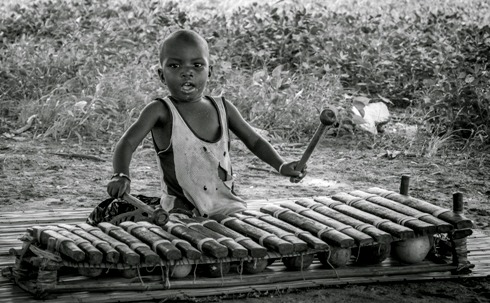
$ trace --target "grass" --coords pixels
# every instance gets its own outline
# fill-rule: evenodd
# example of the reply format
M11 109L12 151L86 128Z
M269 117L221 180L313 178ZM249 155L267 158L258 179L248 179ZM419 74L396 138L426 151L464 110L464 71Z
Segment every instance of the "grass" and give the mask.
M393 1L307 1L297 5L294 1L267 1L257 4L252 1L216 1L188 0L179 2L83 1L16 1L8 0L0 4L0 75L1 131L7 131L14 124L20 127L33 115L38 115L33 136L43 138L114 141L134 121L142 107L155 97L167 94L155 75L157 46L164 36L176 28L191 28L201 33L210 43L214 71L208 89L209 94L223 95L238 106L244 115L254 126L265 129L286 140L297 141L309 136L316 128L319 112L326 106L338 107L346 133L356 129L349 112L353 97L368 97L371 102L389 100L394 103L393 109L414 113L408 122L440 128L470 129L462 135L468 140L488 143L490 116L488 105L488 60L485 54L488 49L488 4L483 1ZM442 141L435 136L431 149L437 148Z

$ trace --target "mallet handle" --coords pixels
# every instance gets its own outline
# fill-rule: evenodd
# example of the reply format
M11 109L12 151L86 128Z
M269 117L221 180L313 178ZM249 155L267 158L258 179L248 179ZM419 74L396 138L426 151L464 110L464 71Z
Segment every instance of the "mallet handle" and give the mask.
M303 170L307 162L323 134L327 126L335 124L336 120L336 115L334 111L330 109L326 109L321 112L320 117L321 122L315 132L311 140L301 158L296 166L295 170L299 171ZM291 177L291 181L294 182L295 177Z
M142 201L128 193L124 193L124 194L122 197L123 199L132 205L141 210L148 213L148 214L151 218L155 210L154 208L142 202Z
M301 158L296 166L295 170L299 170L299 171L303 170L306 164L314 150L325 130L327 126L327 125L321 123L318 127L314 134L314 135L308 145Z

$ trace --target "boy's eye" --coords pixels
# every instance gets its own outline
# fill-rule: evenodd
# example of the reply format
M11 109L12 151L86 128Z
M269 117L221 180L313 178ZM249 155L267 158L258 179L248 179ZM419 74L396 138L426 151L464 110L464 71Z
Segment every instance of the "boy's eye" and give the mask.
M194 66L198 68L200 68L204 66L203 64L199 63L195 63Z
M179 64L172 64L174 63L167 65L171 68L178 68L179 66Z

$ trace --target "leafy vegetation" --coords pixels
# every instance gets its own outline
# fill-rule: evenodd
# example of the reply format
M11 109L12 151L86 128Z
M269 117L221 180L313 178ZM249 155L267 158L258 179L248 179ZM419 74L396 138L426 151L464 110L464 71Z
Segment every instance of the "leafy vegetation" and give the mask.
M81 140L118 137L147 102L166 93L156 77L158 43L170 32L178 28L191 28L202 34L210 43L214 69L209 88L210 94L222 94L238 106L246 118L259 128L264 128L285 139L296 140L316 129L319 111L326 106L336 106L342 115L344 129L353 132L356 124L348 114L355 98L389 103L392 109L399 112L406 112L431 135L464 138L472 142L490 143L490 123L490 28L486 14L490 5L485 1L414 2L380 1L346 1L336 6L311 2L304 6L286 2L242 5L227 13L197 2L191 7L185 3L151 1L133 2L129 1L52 0L13 5L3 10L0 22L0 96L2 121L14 121L19 127L35 114L37 119L35 136L62 138L77 137Z

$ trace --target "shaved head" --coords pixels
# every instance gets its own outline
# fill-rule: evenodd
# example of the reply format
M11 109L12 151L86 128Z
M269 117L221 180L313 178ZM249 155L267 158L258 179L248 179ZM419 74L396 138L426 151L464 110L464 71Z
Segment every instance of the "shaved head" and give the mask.
M175 45L181 45L183 44L191 46L196 46L202 48L204 57L205 56L207 60L209 57L209 50L208 45L205 39L197 33L191 30L187 30L183 29L184 30L179 30L174 32L167 36L160 46L159 60L161 65L162 65L165 59L166 54L166 50L167 50Z

